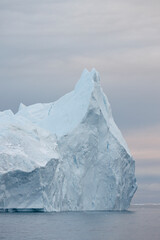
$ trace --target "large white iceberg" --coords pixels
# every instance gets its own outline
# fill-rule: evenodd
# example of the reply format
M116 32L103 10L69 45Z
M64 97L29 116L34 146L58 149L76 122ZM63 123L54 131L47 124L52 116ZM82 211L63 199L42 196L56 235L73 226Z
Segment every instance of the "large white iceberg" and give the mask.
M131 156L126 143L120 131L114 122L109 102L100 85L100 76L94 68L91 72L84 70L80 79L76 85L74 90L61 98L55 102L44 104L38 104L27 106L20 104L19 111L15 115L9 110L0 113L0 209L7 210L31 210L35 209L45 211L118 210L123 210L128 208L137 187L135 176L135 163Z

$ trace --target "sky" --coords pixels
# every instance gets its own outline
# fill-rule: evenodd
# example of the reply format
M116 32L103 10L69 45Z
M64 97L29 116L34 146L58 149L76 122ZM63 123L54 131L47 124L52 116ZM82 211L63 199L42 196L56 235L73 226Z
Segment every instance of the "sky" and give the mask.
M160 0L154 0L83 0L79 1L73 0L0 0L0 111L11 109L16 112L21 101L27 105L39 102L52 102L73 89L84 68L90 70L94 67L99 71L101 78L101 84L111 104L114 118L125 138L136 162L136 172L139 188L132 202L139 203L160 202L160 87Z

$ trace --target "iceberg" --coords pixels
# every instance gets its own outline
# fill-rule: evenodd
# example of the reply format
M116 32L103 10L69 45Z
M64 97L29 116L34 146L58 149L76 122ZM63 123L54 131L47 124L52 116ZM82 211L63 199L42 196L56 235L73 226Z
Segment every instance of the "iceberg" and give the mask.
M90 73L86 68L80 78L73 91L65 95L55 102L44 104L41 103L28 106L21 104L17 113L13 114L11 110L0 112L0 209L6 211L11 211L15 209L18 211L24 210L59 211L111 210L126 210L130 205L131 200L137 188L135 173L135 162L132 157L125 141L113 118L111 108L107 98L101 87L99 74L94 68Z

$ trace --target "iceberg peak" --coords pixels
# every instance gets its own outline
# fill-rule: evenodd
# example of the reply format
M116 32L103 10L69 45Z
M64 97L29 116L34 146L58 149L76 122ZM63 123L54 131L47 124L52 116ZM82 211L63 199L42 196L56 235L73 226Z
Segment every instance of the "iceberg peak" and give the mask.
M95 82L99 83L100 81L100 76L98 71L94 68L93 67L90 73L94 81Z
M27 106L22 103L20 103L18 111L20 111L24 108Z
M93 88L94 83L98 83L99 85L100 80L100 76L98 71L94 68L89 72L86 68L85 68L82 73L80 78L75 87L75 89L87 88L89 91L91 87Z

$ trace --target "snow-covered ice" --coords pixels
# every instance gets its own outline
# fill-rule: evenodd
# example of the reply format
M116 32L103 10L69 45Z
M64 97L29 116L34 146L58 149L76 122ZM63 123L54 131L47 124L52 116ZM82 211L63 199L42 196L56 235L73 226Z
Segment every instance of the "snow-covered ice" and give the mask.
M11 110L0 112L0 209L42 209L46 211L105 210L120 210L127 209L136 190L137 186L135 176L135 163L131 156L126 143L120 131L113 120L110 104L101 87L99 73L94 69L90 72L85 68L74 90L53 103L42 104L42 103L27 106L20 104L19 111L14 115Z

